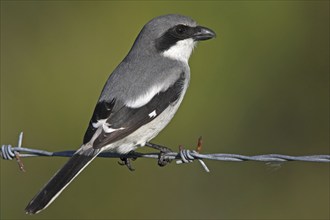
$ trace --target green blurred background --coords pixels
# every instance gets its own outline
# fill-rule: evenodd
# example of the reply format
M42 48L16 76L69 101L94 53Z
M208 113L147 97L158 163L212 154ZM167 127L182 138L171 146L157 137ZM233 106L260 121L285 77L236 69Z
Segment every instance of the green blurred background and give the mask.
M193 149L200 134L204 139L204 153L237 153L251 155L269 153L277 153L293 155L329 154L329 1L168 1L153 2L149 1L83 1L1 1L1 144L15 144L20 131L25 131L24 146L54 151L78 149L100 92L109 74L125 56L143 25L152 18L166 13L178 13L190 16L203 25L211 28L219 34L216 39L198 44L190 61L192 76L190 87L180 109L171 124L153 141L177 149L179 143ZM170 164L164 168L157 167L155 160L139 159L134 162L135 173L117 165L117 159L96 159L47 210L35 216L25 215L23 210L28 202L40 188L66 160L66 158L34 158L24 160L27 173L19 172L16 162L1 161L1 219L329 219L329 164L296 162L286 163L276 167L256 162L245 162L239 163L206 161L212 173L205 173L197 162L183 165Z

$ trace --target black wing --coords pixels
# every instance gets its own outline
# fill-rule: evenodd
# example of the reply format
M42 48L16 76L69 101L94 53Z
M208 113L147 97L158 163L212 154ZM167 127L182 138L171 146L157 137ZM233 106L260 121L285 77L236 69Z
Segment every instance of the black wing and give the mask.
M92 117L89 123L89 125L86 132L84 136L83 143L85 144L90 141L94 134L97 129L93 125L93 123L97 123L97 121L108 118L111 114L114 106L115 104L115 99L111 100L113 101L108 102L102 101L103 102L98 102L94 110L93 116Z
M84 139L84 143L87 143L91 139L95 132L97 128L92 127L94 123L101 119L107 119L107 123L109 124L112 129L119 129L107 134L104 130L103 130L93 143L93 148L99 148L117 141L127 136L135 131L142 126L158 117L168 106L174 104L179 98L182 92L184 83L185 77L184 73L182 73L179 79L171 86L164 92L160 92L153 97L147 104L141 107L137 108L131 108L124 105L118 110L113 111L117 100L113 100L110 102L102 102L98 103L94 111L94 113L87 130ZM154 117L149 116L149 114L155 110L156 116ZM124 128L121 130L118 128Z

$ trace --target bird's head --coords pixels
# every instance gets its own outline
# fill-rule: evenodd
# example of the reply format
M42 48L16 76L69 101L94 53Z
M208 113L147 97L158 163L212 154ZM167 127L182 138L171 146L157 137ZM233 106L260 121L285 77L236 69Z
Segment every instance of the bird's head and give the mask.
M134 45L135 47L142 48L139 46L143 45L143 48L148 48L146 52L153 53L155 52L160 54L165 57L176 60L182 61L187 63L190 56L197 42L214 38L216 36L215 32L208 28L199 25L192 19L188 17L180 15L174 14L170 14L168 15L160 16L153 19L146 24L139 35Z

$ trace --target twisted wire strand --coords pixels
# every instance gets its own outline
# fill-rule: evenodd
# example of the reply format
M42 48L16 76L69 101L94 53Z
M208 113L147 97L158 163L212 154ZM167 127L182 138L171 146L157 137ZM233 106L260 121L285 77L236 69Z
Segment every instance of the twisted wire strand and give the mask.
M250 156L235 154L202 154L194 150L180 149L180 152L172 152L164 153L164 158L171 160L177 160L176 162L177 164L188 163L198 160L206 172L210 172L208 168L204 162L203 159L222 161L240 162L245 161L275 162L297 161L312 162L317 162L330 163L330 155L316 155L294 156L278 154L267 154ZM7 160L12 160L18 156L22 158L25 157L48 156L59 157L70 157L76 152L71 150L70 151L50 152L48 151L21 147L22 145L23 132L20 133L18 144L17 148L10 145L2 145L0 155L1 158ZM109 152L105 152L98 155L98 157L115 158L144 158L159 159L159 153L147 153L131 152L125 155Z

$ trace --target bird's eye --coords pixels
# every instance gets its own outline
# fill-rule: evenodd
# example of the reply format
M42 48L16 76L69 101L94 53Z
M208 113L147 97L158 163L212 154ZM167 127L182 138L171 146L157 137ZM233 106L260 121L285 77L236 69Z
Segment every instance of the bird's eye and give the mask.
M175 30L176 32L176 33L180 34L180 35L185 33L186 29L186 26L182 25L178 25Z

